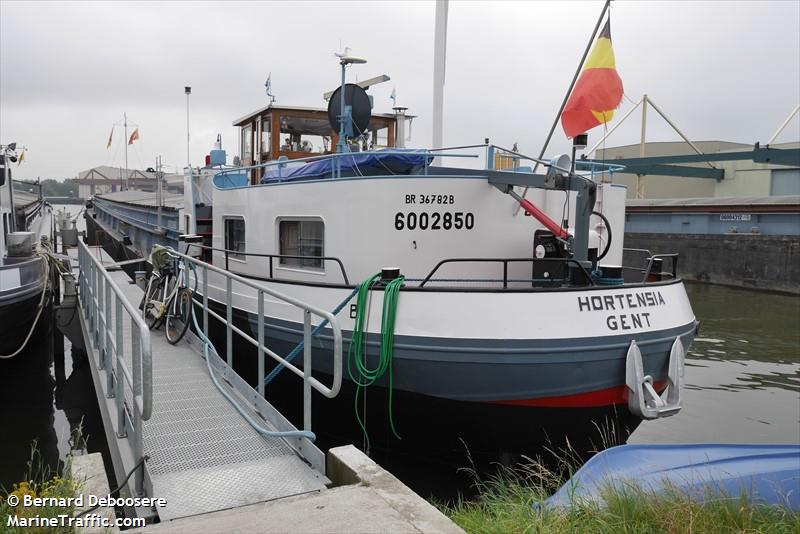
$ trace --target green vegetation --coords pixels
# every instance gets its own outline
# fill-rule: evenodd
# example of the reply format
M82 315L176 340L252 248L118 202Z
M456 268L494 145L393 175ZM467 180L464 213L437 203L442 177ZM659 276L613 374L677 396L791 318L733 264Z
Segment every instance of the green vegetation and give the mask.
M744 499L711 500L702 506L676 491L658 497L632 485L609 491L604 494L605 504L580 502L567 509L555 509L539 510L535 505L549 496L563 482L558 474L534 462L514 469L502 469L500 473L482 481L475 478L479 495L474 501L460 501L452 506L441 506L443 512L469 533L573 533L577 532L606 533L729 533L737 532L800 533L800 515L781 508L751 505Z
M61 515L72 515L73 511L72 507L63 506L53 506L25 507L22 503L26 495L32 498L67 498L74 497L79 486L69 477L70 470L68 465L63 465L60 473L51 471L49 467L43 463L36 442L33 442L25 480L16 484L9 490L0 487L0 532L12 534L67 533L76 532L73 527L15 526L10 524L9 518L15 516L20 519L34 518L38 516L42 518L55 518ZM9 498L13 496L12 501L20 502L14 506L9 505Z
M45 179L40 182L43 197L61 197L78 198L78 185L74 180L68 179L61 181L53 179ZM38 187L37 182L28 180L14 180L15 185L15 189L26 191L38 192Z

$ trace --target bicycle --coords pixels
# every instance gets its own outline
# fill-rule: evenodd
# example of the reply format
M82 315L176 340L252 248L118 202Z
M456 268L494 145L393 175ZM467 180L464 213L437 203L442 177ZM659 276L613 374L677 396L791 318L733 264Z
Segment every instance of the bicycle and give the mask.
M161 324L165 324L165 334L169 343L176 344L182 339L188 329L191 318L194 291L186 285L188 277L184 263L179 255L170 252L168 248L158 247L151 252L151 262L153 266L140 307L145 321L150 329L157 329Z

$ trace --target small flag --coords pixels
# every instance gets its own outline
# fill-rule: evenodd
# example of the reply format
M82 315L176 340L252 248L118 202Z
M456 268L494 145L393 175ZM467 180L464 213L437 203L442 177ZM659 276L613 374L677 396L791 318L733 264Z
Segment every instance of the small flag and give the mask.
M391 98L393 102L393 104L396 104L396 90L394 87L390 96L390 100Z
M139 140L139 136L138 129L137 127L132 133L130 136L128 143L129 145L133 144L134 141Z
M610 18L606 23L591 51L565 107L561 117L562 126L568 138L572 138L612 119L614 110L619 106L623 95L623 84L616 70L610 31Z
M114 129L112 125L112 129L109 136L107 144L107 149L110 148L110 147L112 143L113 133Z
M271 72L270 72L267 79L265 83L266 93L268 96L272 96L271 93Z
M23 162L25 158L25 151L24 149L21 153L19 158L18 159L17 166L21 165Z

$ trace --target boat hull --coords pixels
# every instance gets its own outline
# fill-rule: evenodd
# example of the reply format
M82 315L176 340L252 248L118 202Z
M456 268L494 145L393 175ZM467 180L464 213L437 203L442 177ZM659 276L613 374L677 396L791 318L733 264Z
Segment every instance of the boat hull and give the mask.
M3 333L0 337L0 354L7 355L17 351L25 341L39 312L40 304L47 306L47 299L42 303L41 286L35 291L31 292L24 296L20 296L12 301L0 301L0 323ZM36 337L47 322L41 319L36 326L36 330L31 334L31 338ZM41 315L46 315L44 310Z
M472 453L510 453L536 455L546 449L561 449L568 445L580 455L624 442L641 421L627 410L625 385L625 357L632 334L600 339L519 340L503 343L491 340L433 338L396 336L391 390L385 377L366 390L366 413L363 389L356 401L356 388L346 370L341 392L334 400L315 395L313 406L313 428L325 447L346 443L367 444L356 415L356 404L365 420L371 446L387 450L435 450L445 452L467 448ZM677 336L687 348L695 334L695 321L682 327L635 336L641 349L646 372L658 380L666 378L669 350ZM302 423L302 385L295 375L284 370L266 387L266 398L298 425ZM302 325L265 316L265 344L277 354L286 356L302 339ZM253 346L234 335L232 352L233 368L255 388L258 381L257 353ZM322 335L313 343L313 375L326 384L332 383L332 340ZM233 323L257 338L256 315L234 307ZM225 359L225 326L210 317L210 336L221 356ZM375 334L368 336L367 367L377 367L378 340ZM225 317L225 306L209 298L210 309ZM351 332L343 331L345 352L350 344ZM267 357L267 374L274 366L274 361ZM292 362L302 368L302 354ZM400 439L393 435L390 418Z

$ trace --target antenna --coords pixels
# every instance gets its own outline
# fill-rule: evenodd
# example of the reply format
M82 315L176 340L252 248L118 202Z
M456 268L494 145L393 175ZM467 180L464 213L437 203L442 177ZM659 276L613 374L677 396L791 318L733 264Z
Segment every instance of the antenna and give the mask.
M336 53L334 55L340 58L340 65L357 64L363 64L367 62L366 59L361 58L353 56L350 56L350 48L345 46L344 52Z
M337 152L343 153L346 147L345 138L346 134L345 125L351 125L352 104L347 106L346 73L346 66L356 64L363 64L367 62L365 59L351 56L349 47L345 47L343 52L334 54L339 60L341 67L341 81L340 90L336 91L343 96L339 97L340 111L338 124L339 128L339 137L337 145ZM334 100L336 93L331 97L329 105L329 117ZM351 84L353 88L357 86ZM364 91L359 86L359 90Z

